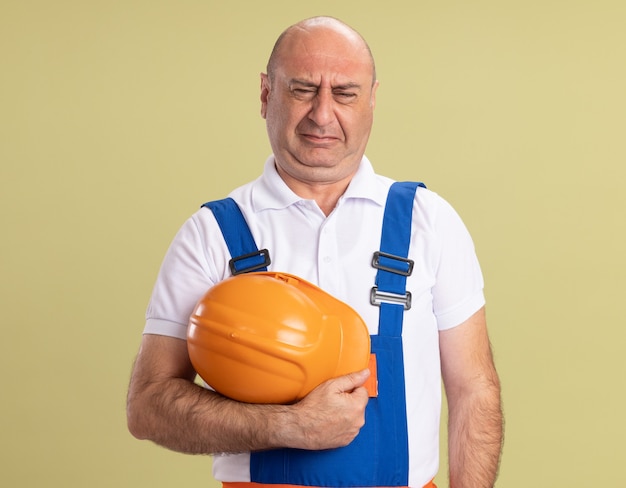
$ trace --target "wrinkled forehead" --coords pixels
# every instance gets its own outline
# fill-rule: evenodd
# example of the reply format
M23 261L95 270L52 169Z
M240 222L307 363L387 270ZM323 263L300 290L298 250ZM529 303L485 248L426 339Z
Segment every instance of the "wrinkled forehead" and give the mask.
M282 42L276 57L275 69L285 77L307 78L314 82L324 79L332 79L343 82L348 81L363 83L369 81L373 82L374 70L372 57L366 45L360 37L348 29L324 26L304 27L297 26L288 32Z

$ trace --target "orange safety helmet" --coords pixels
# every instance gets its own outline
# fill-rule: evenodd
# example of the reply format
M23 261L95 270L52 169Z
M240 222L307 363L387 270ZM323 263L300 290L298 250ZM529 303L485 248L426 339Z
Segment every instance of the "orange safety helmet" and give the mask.
M207 384L218 392L235 400L252 403L289 403L299 400L321 383L331 378L367 368L370 354L370 336L364 321L353 309L316 286L294 275L275 272L252 272L231 277L214 286L200 299L190 318L187 337L189 356L196 371Z

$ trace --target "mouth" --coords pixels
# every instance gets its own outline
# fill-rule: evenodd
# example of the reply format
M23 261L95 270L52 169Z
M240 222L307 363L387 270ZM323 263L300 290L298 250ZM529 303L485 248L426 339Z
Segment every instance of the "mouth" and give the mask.
M321 135L309 133L301 133L300 137L306 141L314 145L321 146L326 146L334 143L340 140L338 137L326 135Z

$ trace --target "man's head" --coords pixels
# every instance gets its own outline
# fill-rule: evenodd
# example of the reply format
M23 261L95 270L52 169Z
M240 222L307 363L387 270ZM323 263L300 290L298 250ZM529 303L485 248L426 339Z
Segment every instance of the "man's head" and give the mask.
M261 74L261 114L266 119L269 138L280 174L284 178L307 184L326 184L349 180L356 170L365 150L373 121L377 83L373 57L366 42L356 31L334 18L316 17L295 24L282 33L275 45L269 60L266 74Z

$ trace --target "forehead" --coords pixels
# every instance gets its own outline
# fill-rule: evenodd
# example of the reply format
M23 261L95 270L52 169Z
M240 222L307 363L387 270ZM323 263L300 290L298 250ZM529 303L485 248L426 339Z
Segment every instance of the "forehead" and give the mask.
M364 83L373 79L373 65L370 54L366 46L359 36L349 31L325 27L303 28L299 27L295 29L286 36L281 46L277 60L276 68L284 77L306 79L313 82L321 82L326 80L338 83L353 82Z

